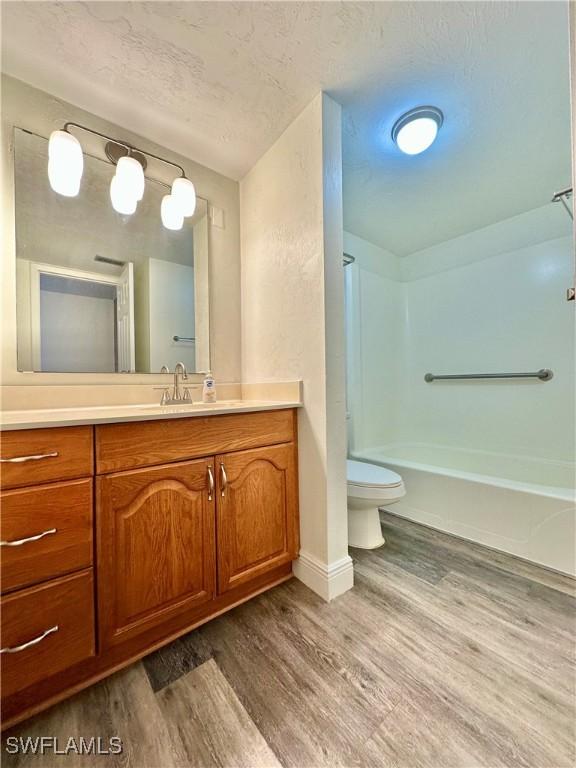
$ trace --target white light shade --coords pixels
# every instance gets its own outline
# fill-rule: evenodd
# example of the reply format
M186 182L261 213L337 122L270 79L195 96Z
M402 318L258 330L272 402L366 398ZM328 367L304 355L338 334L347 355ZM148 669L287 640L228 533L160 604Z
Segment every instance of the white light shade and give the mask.
M172 196L183 217L188 217L193 215L196 207L196 195L195 188L192 182L184 177L174 180L171 190Z
M161 205L161 219L164 227L170 230L179 230L183 227L184 218L180 207L175 199L172 195L167 195L163 197Z
M399 148L405 153L411 155L416 155L426 150L434 141L438 132L438 125L432 118L422 117L414 120L400 129L396 138L396 142Z
M48 174L50 185L55 192L68 197L76 196L79 191L83 168L83 155L81 146L78 140L66 131L53 131L50 136L48 150L49 155Z
M392 138L403 153L410 155L417 155L429 148L436 138L439 130L443 124L444 118L442 111L435 106L421 106L413 109L403 115L397 120L392 129Z
M49 160L48 167L48 176L50 185L53 190L59 194L68 197L74 197L78 195L80 187L81 176L70 174L67 170L66 165Z
M123 156L118 160L116 172L119 182L136 201L142 200L144 194L145 182L143 167L135 158L128 156Z
M110 197L113 208L119 213L125 215L131 215L136 211L137 205L137 201L133 194L133 190L130 186L123 183L122 179L115 175L112 180L110 186Z

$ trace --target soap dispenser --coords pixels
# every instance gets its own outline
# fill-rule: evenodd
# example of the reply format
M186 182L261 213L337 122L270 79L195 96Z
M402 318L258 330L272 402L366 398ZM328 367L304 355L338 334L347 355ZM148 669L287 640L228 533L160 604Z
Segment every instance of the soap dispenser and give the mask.
M217 399L215 383L214 379L210 371L208 371L204 379L203 383L202 398L204 403L215 403Z

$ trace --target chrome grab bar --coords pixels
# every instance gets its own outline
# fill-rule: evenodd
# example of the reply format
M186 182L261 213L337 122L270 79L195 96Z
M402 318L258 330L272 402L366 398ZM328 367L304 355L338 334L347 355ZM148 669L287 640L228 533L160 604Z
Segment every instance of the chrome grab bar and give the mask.
M22 463L30 461L34 461L43 459L48 458L58 457L59 453L56 451L49 453L9 458L0 458L0 463Z
M59 626L55 625L41 634L37 637L19 646L2 648L0 650L0 654L9 653L17 653L22 651L30 647L39 643L51 634L56 632L59 630Z
M195 341L195 337L186 337L177 335L173 335L173 340L177 342L184 341L189 342L193 342Z
M544 368L538 371L532 372L489 373L465 374L457 374L437 375L430 373L425 373L424 380L427 382L432 382L436 380L475 379L495 379L518 378L536 378L543 381L548 381L553 378L553 370Z
M0 541L0 547L8 546L11 547L20 546L26 543L37 541L48 535L55 534L57 531L56 527L45 531L36 535L25 538L19 540L5 541Z

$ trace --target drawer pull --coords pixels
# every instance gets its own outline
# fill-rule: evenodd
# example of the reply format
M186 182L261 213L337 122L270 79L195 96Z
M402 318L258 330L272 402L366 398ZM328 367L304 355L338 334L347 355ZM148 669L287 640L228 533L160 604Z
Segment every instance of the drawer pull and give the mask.
M6 546L11 547L20 546L24 544L32 542L37 541L48 535L55 534L57 531L56 527L45 531L36 535L18 540L6 541L0 541L0 547Z
M224 497L228 482L227 476L224 465L223 463L220 464L221 482L221 496Z
M43 459L48 458L58 457L59 453L57 451L49 453L9 458L0 458L0 463L24 463L30 461L34 461Z
M56 632L59 630L59 626L55 625L41 634L37 637L19 646L12 647L8 647L0 649L0 654L9 653L17 653L22 651L30 647L39 643L51 634Z
M212 469L209 465L207 470L208 474L208 481L209 485L208 496L208 500L211 501L213 500L214 492L215 488L214 477Z

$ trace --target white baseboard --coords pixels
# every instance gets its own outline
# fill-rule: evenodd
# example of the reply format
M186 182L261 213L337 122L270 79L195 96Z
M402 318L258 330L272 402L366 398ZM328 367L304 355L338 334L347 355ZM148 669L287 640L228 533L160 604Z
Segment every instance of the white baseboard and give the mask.
M344 593L353 587L354 579L352 559L348 556L329 564L323 562L307 552L301 551L299 558L293 565L294 575L307 586L327 602Z

